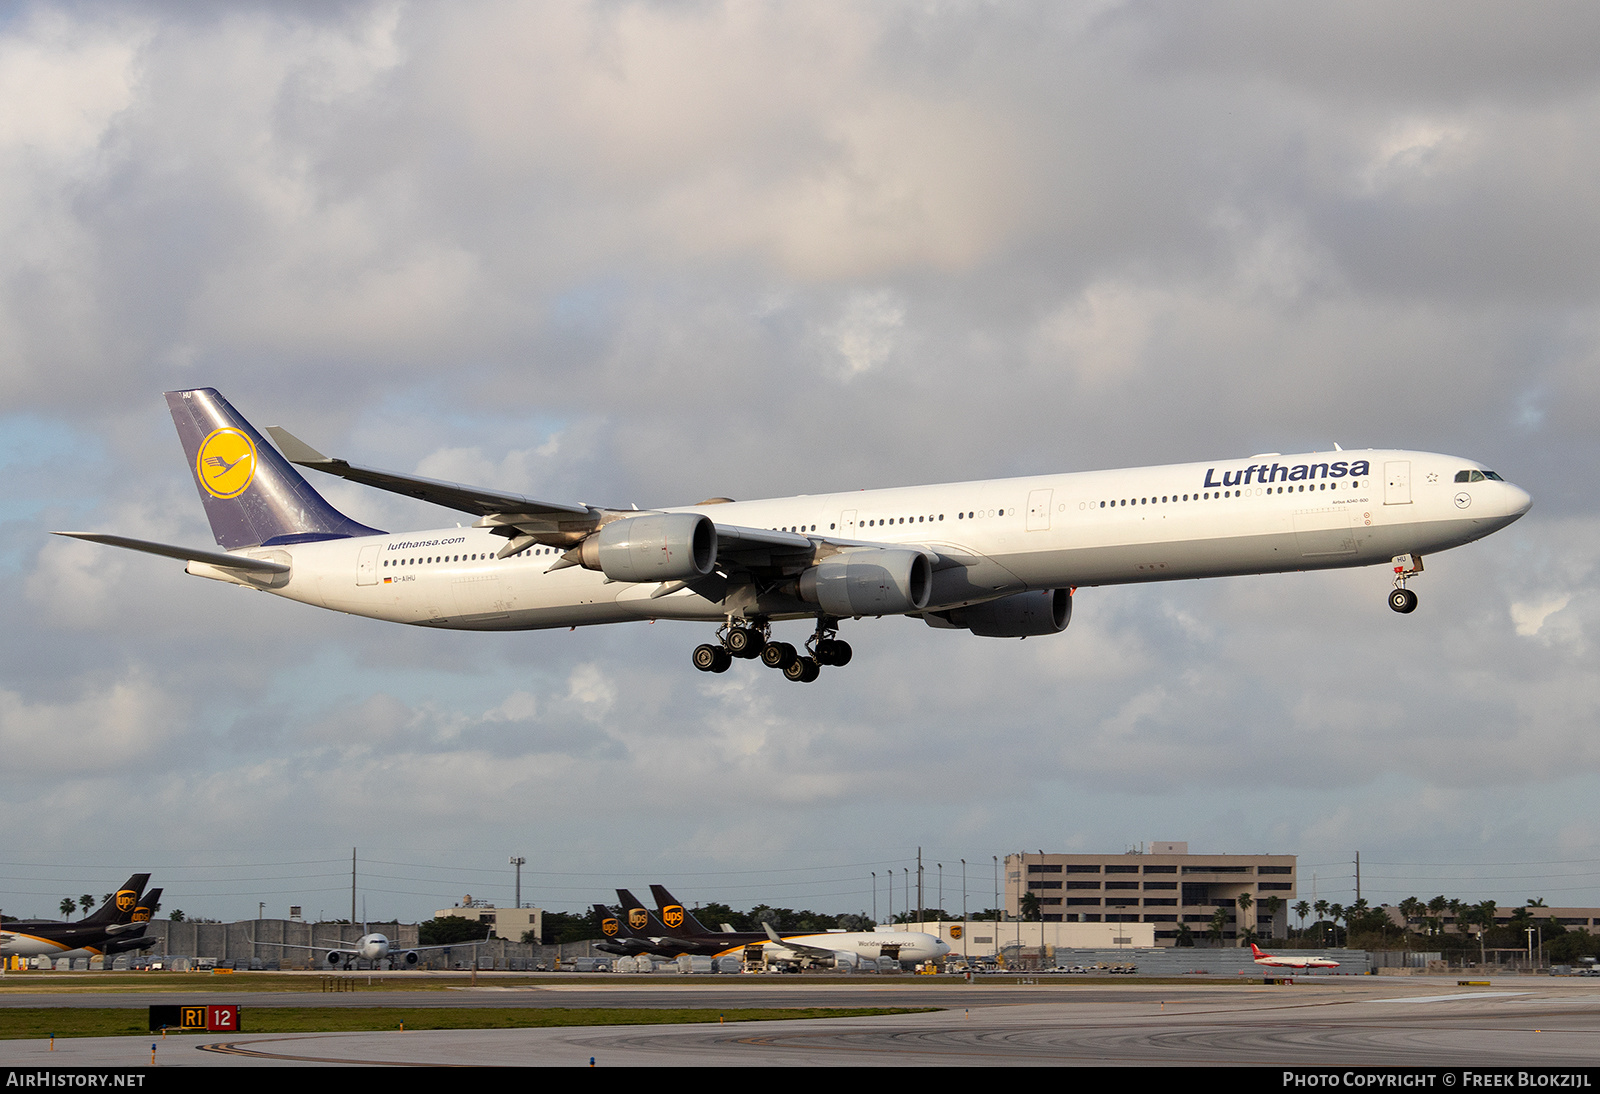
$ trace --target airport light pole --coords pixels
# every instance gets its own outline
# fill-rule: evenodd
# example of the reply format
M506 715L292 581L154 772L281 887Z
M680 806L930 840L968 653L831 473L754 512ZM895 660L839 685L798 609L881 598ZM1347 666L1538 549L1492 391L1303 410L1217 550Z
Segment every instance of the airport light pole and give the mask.
M876 898L876 871L871 871L872 893L873 920L875 927L877 923Z
M967 937L969 933L966 873L966 863L964 857L961 861L963 888L963 930L962 934L963 946L963 958L966 959L968 955L967 944Z
M520 897L520 872L521 868L526 862L526 858L521 856L511 856L508 863L515 867L516 880L515 883L515 900L514 907L519 909L522 907Z

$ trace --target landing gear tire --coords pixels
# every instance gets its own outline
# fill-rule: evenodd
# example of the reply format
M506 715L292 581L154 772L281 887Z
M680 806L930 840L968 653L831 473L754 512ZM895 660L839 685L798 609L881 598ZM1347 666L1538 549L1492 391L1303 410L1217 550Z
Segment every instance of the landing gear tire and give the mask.
M796 682L809 683L814 681L820 676L820 668L817 661L810 657L798 657L783 670L786 679Z
M1414 592L1403 588L1397 588L1392 591L1389 597L1389 605L1393 611L1403 614L1409 614L1417 608L1418 598Z
M750 659L760 657L767 644L764 636L756 628L742 627L735 627L729 630L725 640L728 653L735 657Z
M824 639L817 644L816 653L816 659L819 664L840 667L848 664L851 659L853 651L847 642L835 639Z
M704 644L697 647L693 652L692 659L695 668L701 671L717 673L725 672L731 665L731 658L727 651L718 646L709 644Z
M785 669L799 657L795 647L787 643L768 643L761 654L761 660L768 668Z

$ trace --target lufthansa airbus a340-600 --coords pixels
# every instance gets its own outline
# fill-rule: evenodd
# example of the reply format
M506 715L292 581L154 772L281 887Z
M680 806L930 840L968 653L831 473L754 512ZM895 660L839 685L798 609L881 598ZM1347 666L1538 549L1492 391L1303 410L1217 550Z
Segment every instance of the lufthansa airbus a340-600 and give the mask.
M720 498L650 511L561 503L360 466L321 454L283 429L271 428L275 449L213 388L165 395L220 550L187 548L86 531L61 534L187 561L189 573L356 615L422 626L471 630L521 630L661 619L717 624L717 639L693 650L696 669L723 673L736 658L758 659L795 681L815 681L821 667L846 665L852 649L838 634L841 620L898 614L983 636L1021 638L1059 633L1070 623L1073 592L1079 587L1385 564L1392 570L1391 608L1409 614L1418 602L1407 582L1422 570L1422 557L1475 541L1517 520L1532 504L1529 494L1473 460L1422 452L1381 450L1256 455L1247 459L741 501ZM352 520L328 505L291 463L470 514L472 526L389 534ZM773 621L814 620L803 650L772 638Z

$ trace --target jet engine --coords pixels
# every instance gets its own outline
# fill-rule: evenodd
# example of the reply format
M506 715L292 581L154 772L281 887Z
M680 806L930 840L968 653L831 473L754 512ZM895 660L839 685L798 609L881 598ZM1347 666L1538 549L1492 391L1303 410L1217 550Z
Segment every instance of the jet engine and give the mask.
M414 966L419 962L419 954L415 951L406 951L398 956L399 962L407 967Z
M870 549L834 555L802 573L797 582L801 600L817 604L830 615L838 617L901 614L922 609L927 604L932 586L932 568L927 556L918 551L895 549Z
M578 545L576 561L585 568L601 571L614 582L653 582L696 579L711 574L716 561L718 542L714 523L703 514L649 514L609 522Z
M1055 589L1015 594L985 603L927 615L925 619L930 626L943 629L966 629L978 636L1013 638L1055 634L1065 630L1070 621L1072 606L1071 590Z

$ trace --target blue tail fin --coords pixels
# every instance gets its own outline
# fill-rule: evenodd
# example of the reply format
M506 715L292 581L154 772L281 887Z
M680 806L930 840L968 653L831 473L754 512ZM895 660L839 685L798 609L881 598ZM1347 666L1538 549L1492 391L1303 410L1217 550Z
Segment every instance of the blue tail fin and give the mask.
M165 396L218 545L228 549L384 534L340 514L213 388L166 392Z

